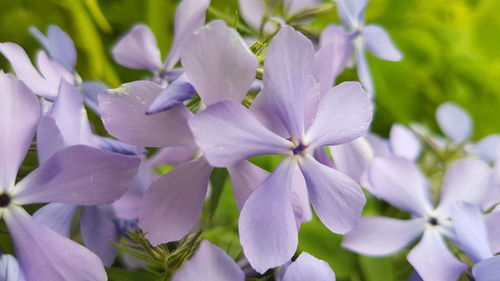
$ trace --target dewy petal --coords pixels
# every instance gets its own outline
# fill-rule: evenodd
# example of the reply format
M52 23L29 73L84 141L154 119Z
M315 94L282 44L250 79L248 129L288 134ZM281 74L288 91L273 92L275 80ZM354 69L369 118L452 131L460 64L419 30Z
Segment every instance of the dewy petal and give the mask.
M118 242L119 237L117 226L114 221L114 215L110 205L105 205L101 206L87 206L82 208L80 223L80 228L84 244L86 247L100 257L105 266L111 266L115 259L118 249L113 243L113 241Z
M191 259L185 263L181 269L176 273L172 280L173 281L194 281L198 280L209 281L245 281L245 274L239 266L229 255L219 248L207 241L203 241L197 251Z
M457 143L461 143L469 139L472 133L472 121L469 115L462 108L455 104L450 102L448 102L440 105L436 112L437 122L441 130L446 136L452 140Z
M108 94L99 95L99 104L103 122L108 132L119 139L128 143L140 146L149 147L179 146L194 145L193 137L189 128L187 121L191 114L184 106L178 106L167 111L152 115L146 115L149 106L153 101L164 89L153 82L147 81L137 81L122 85L119 89L110 90Z
M294 171L296 168L295 160L291 158L285 158L266 181L251 194L242 209L239 220L239 228L240 240L244 250L244 253L253 268L260 273L263 273L270 268L282 265L290 259L296 251L298 240L298 236L295 218L291 202L291 188Z
M472 204L464 202L460 202L454 206L451 213L453 224L459 243L460 248L465 251L470 258L476 263L482 260L493 257L488 244L488 238L486 228L481 211L478 207Z
M436 229L430 228L425 231L422 239L410 252L407 257L408 260L422 278L423 280L430 281L456 281L461 273L468 267L456 259L449 251L440 233Z
M182 105L184 101L185 101L193 97L196 91L187 78L188 77L184 74L175 80L170 84L158 95L150 106L146 114L155 114L172 108L178 105Z
M490 213L485 216L485 222L487 230L489 241L490 249L492 253L496 253L500 252L500 226L498 223L500 220L500 210L498 210Z
M153 183L146 192L142 200L139 218L139 226L146 234L146 238L154 245L178 240L187 234L196 224L200 215L206 195L212 168L203 157L198 159L187 162L173 169Z
M161 58L161 54L158 48L155 36L147 26L142 24L135 25L124 37L123 36L115 46L112 51L113 56L116 62L129 68L140 69L147 69L151 71L156 71L162 66Z
M322 281L334 281L336 280L334 271L333 271L328 263L322 260L318 259L306 252L303 252L298 258L287 267L286 271L282 280L280 281L303 281L307 280Z
M10 63L16 75L16 77L26 83L26 85L36 93L46 98L51 99L55 98L56 96L59 83L56 84L50 83L43 77L40 74L34 67L25 51L19 45L12 43L0 43L0 51L7 59Z
M354 49L356 54L357 60L357 70L358 78L361 83L370 96L373 97L375 89L374 88L374 84L370 69L368 63L366 55L364 49L360 46L355 46Z
M311 203L316 213L325 226L335 233L343 234L350 230L358 221L365 203L365 197L359 185L353 180L344 174L337 171L318 162L311 156L307 156L299 159L299 165L306 181L307 186Z
M404 158L391 156L385 157L378 157L373 160L368 172L368 177L370 184L370 191L376 196L384 200L398 208L411 213L423 216L427 214L432 208L429 195L429 186L427 181L414 163Z
M204 24L206 11L210 3L210 0L182 0L176 11L174 28L175 28L173 43L165 63L165 66L169 69L173 68L178 62L187 41L191 38L192 34Z
M372 149L366 139L363 137L355 140L351 142L340 145L330 147L331 155L336 167L338 170L352 178L359 183L363 175L374 157L374 153Z
M495 160L500 147L499 148L500 142L500 135L498 134L493 134L483 138L478 142L472 146L469 150L471 153L479 155L480 157L486 161L490 162L494 162Z
M182 54L182 65L187 76L205 104L208 105L221 101L228 100L240 103L249 90L251 85L254 80L258 64L256 57L252 54L243 40L240 36L234 29L230 28L222 20L215 20L208 24L192 35L185 45Z
M478 204L485 202L488 198L486 198L489 193L491 187L490 182L490 178L492 171L490 167L484 162L478 159L469 158L465 159L459 160L450 165L443 178L440 203L438 207L438 211L443 214L450 214L450 209L456 202L463 201Z
M99 258L87 249L73 241L60 235L50 229L36 223L29 215L26 211L19 207L13 207L4 213L4 218L12 237L18 258L27 280L80 281L103 281L107 280L106 273L102 264Z
M329 25L323 32L321 38L321 46L314 56L314 60L312 74L320 85L320 89L321 95L326 94L332 87L336 78L345 68L351 56L351 42L349 39L347 34L341 26L333 25Z
M317 147L325 145L336 145L346 143L354 140L364 135L368 129L372 118L372 103L370 99L359 83L355 82L345 82L333 88L321 99L316 117L313 124L309 128L306 134L307 145Z
M93 205L110 203L121 197L127 190L137 172L140 161L137 157L104 151L81 145L76 145L63 149L55 154L43 164L23 179L14 189L15 199L19 204L25 204L55 202L82 205Z
M231 178L232 186L236 204L239 210L243 209L244 204L248 198L256 188L260 186L269 177L270 173L254 164L250 162L245 160L228 167L228 171Z
M5 281L24 281L26 280L17 260L14 256L7 254L2 254L0 257L0 280Z
M392 254L399 251L410 244L413 241L424 231L425 223L424 219L401 220L397 219L382 217L362 217L356 227L345 235L342 246L350 250L364 255L373 256L383 256Z
M387 32L380 26L371 24L364 27L361 32L367 49L369 51L379 58L390 61L400 61L403 57L401 53L394 44L391 39Z
M195 115L189 120L189 124L195 136L195 140L207 159L212 165L226 167L253 156L267 154L287 154L290 150L292 146L291 142L275 134L267 129L255 118L251 112L242 105L232 102L227 101L215 104L208 107L203 111Z
M310 76L312 72L312 65L314 57L314 50L311 41L299 32L288 26L284 26L273 40L267 54L264 66L266 70L263 76L263 91L261 94L275 111L277 117L287 130L290 136L302 137L304 132L304 107L306 96L310 82Z
M500 272L500 256L495 256L480 262L473 267L472 270L473 275L475 279L475 281L497 281L499 280Z
M70 232L73 218L77 209L77 206L69 204L59 203L50 203L39 209L33 214L33 218L37 223L49 228L54 231L65 237L70 237Z
M394 155L406 158L412 161L415 161L421 153L422 149L422 145L420 141L414 133L410 130L404 126L399 124L394 124L391 128L389 140L392 151Z
M77 55L76 53L76 49L73 42L69 36L62 30L58 26L54 25L50 25L48 29L47 36L47 50L52 58L59 63L65 67L69 71L73 72L75 67Z
M14 185L17 173L20 166L32 141L37 123L40 117L40 105L34 93L21 81L15 79L11 76L0 71L0 149L0 191L10 188Z

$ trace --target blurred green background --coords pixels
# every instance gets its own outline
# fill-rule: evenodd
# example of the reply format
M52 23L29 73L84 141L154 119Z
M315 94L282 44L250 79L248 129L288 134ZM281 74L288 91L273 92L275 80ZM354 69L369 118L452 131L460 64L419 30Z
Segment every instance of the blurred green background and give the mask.
M367 22L380 24L386 28L396 44L405 55L402 62L386 62L369 55L369 61L376 85L376 116L372 130L382 135L386 135L392 123L416 121L435 128L434 111L440 103L451 100L461 105L470 112L475 122L474 140L500 130L500 7L500 0L371 0L367 10ZM116 87L121 83L146 77L146 72L126 69L113 62L110 55L110 49L120 36L127 32L134 23L142 22L148 24L156 35L163 55L166 55L172 40L173 17L177 1L168 0L0 0L0 42L10 41L22 45L32 57L40 46L27 30L34 25L44 32L49 24L57 24L73 38L78 50L78 71L85 80L97 79ZM393 257L376 259L358 256L340 248L340 237L332 234L316 220L302 226L300 237L300 248L330 262L340 280L356 280L379 281L405 280L411 271L402 253ZM206 235L234 255L238 254L241 249L237 243L236 224L237 213L229 187L224 190L224 195L215 217L214 226ZM212 0L212 6L233 18L237 15L237 0ZM311 27L319 31L329 24L338 21L337 12L333 10L312 21ZM339 79L345 80L356 80L355 71L347 69ZM380 210L380 202L370 202L366 211ZM10 69L3 56L0 60L0 67L5 70ZM265 160L272 166L274 161Z

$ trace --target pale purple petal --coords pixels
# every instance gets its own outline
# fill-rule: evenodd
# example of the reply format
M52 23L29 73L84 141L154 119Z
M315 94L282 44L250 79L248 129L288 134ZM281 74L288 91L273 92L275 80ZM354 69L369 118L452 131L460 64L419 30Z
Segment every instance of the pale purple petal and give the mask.
M318 5L321 4L321 0L285 0L284 3L286 12L289 14L292 14L301 10L309 8L313 8Z
M294 174L292 185L292 193L291 198L292 206L296 219L298 229L301 223L311 220L313 216L310 204L307 186L304 177L299 169L297 169Z
M164 164L172 164L176 165L181 164L188 161L192 159L196 152L196 148L189 146L182 146L178 147L171 147L163 148L153 155L151 159L151 166L156 166Z
M65 67L69 71L73 72L76 64L76 60L77 56L75 46L71 38L62 30L58 26L54 25L50 25L48 29L47 36L47 50L52 58L59 63Z
M323 95L331 89L337 76L343 71L347 64L351 55L351 43L347 34L342 27L335 25L330 25L323 31L321 39L321 47L316 53L314 59L312 74L320 85L321 93Z
M17 260L14 256L7 254L2 254L0 257L0 280L5 281L25 281L24 275L22 269L21 269Z
M356 47L358 46L354 47L357 59L357 70L358 78L362 85L369 95L373 97L375 89L374 88L374 84L370 69L368 63L366 55L364 49L361 47Z
M185 73L205 104L208 105L221 101L228 100L240 103L249 90L251 85L254 80L258 64L256 57L250 51L240 36L234 29L230 28L221 20L216 20L205 26L195 33L186 43L182 52L182 62Z
M292 158L285 158L279 165L267 180L251 194L242 209L239 220L239 227L240 241L243 247L245 255L254 269L260 273L264 273L267 269L284 264L292 257L297 247L298 237L295 218L291 202L291 192L292 180L296 164Z
M154 114L158 113L162 111L168 110L178 105L182 105L184 101L185 101L193 97L196 91L187 78L188 77L184 74L170 84L158 95L150 106L146 114Z
M469 158L467 159L463 159L452 163L446 172L443 178L440 203L438 207L438 211L443 214L450 214L450 209L452 205L460 201L471 202L469 203L480 204L486 201L491 187L490 182L490 178L492 171L490 167L484 162L478 159Z
M389 141L377 135L372 133L368 133L365 137L369 144L372 148L376 156L387 156L392 155L392 154L390 146Z
M125 36L121 38L115 46L112 51L113 56L116 62L129 68L140 69L147 69L151 71L157 71L162 65L161 58L161 54L158 48L155 36L147 26L142 24L138 24L133 27Z
M105 126L109 133L121 140L131 144L147 147L182 146L194 144L192 135L187 123L187 121L191 114L184 106L178 106L167 111L152 115L146 115L149 106L157 96L164 90L154 82L146 81L138 81L125 84L119 88L114 90L110 90L108 94L99 95L99 103L103 121Z
M264 0L256 0L252 1L244 0L239 0L239 9L243 18L247 24L255 30L259 30L261 25L265 10L265 4Z
M366 139L362 137L355 140L351 142L335 146L330 146L331 155L337 169L341 172L347 175L352 178L358 182L360 182L362 176L366 171L374 156L374 153L372 149Z
M462 108L455 104L450 102L448 102L440 105L436 112L437 122L441 130L446 136L452 140L457 143L461 143L469 139L472 133L472 121L469 115Z
M25 51L19 45L12 43L0 43L0 51L7 59L10 63L16 75L16 77L23 81L29 88L39 95L49 99L52 99L56 97L59 83L56 84L50 83L43 77L40 74L34 67Z
M480 262L473 267L472 270L473 275L475 279L475 281L498 281L500 276L500 256L496 256Z
M429 184L416 165L412 162L404 158L390 156L388 157L380 157L373 160L371 166L368 170L368 179L370 183L370 191L379 198L384 200L398 208L413 214L426 215L432 208L429 195Z
M219 248L207 241L203 241L197 251L191 259L185 263L181 269L176 273L172 280L173 281L194 281L198 280L209 281L245 281L245 275L243 271L239 266L229 255Z
M33 218L37 223L49 228L54 231L65 237L70 237L70 232L73 218L78 207L74 205L61 203L50 203L39 209L33 214Z
M393 254L403 249L416 239L419 235L423 233L425 227L425 223L424 219L401 220L385 217L362 217L356 227L345 235L342 246L350 250L364 255L373 256L383 256Z
M183 164L173 169L153 183L145 194L141 206L139 220L139 226L146 234L146 238L154 245L178 240L187 234L196 224L200 215L206 195L210 176L212 168L203 157Z
M386 31L380 26L371 24L364 27L361 32L365 43L366 49L379 58L390 61L400 61L403 57L401 53L397 48Z
M266 70L263 79L263 91L261 94L275 111L277 117L287 130L290 136L302 137L304 130L304 106L310 83L310 76L312 72L312 65L314 57L314 50L311 41L299 32L288 26L284 26L273 40L267 54L264 66Z
M142 149L140 148L120 141L112 138L107 137L103 137L96 135L94 135L94 140L96 144L96 146L102 149L107 151L114 152L127 155L139 155L144 152L140 150Z
M489 246L486 228L481 211L478 207L472 204L464 202L460 202L453 207L451 215L455 231L458 238L460 248L465 251L470 258L476 263L492 256Z
M242 209L247 199L257 187L261 186L268 177L269 177L270 173L254 164L248 161L242 161L227 168L231 178L232 186L236 204L239 210Z
M394 155L408 159L414 161L418 158L421 153L422 149L422 145L420 141L414 133L406 127L399 124L394 124L391 128L389 140L391 149Z
M498 210L490 213L485 216L485 224L486 224L489 241L490 249L492 253L496 253L500 252L500 226L498 222L500 221L500 210Z
M318 259L306 252L303 252L298 258L287 267L286 271L282 280L280 281L303 281L307 280L322 281L336 281L335 274L328 263L322 260Z
M339 14L345 24L351 27L357 27L363 23L364 19L365 10L368 2L368 0L333 0L337 3L338 7Z
M211 0L182 0L176 11L174 28L175 28L173 43L165 63L165 66L169 69L173 68L179 60L187 41L191 38L192 34L202 26L205 22L205 14Z
M13 239L18 258L27 280L46 280L63 281L67 280L82 281L103 281L107 280L107 276L101 261L95 254L73 241L60 235L53 231L36 223L29 215L26 211L19 207L12 207L3 215Z
M324 96L320 102L315 120L306 133L307 145L317 147L325 145L336 145L346 143L354 140L362 136L367 132L372 118L372 104L370 98L357 82L345 82L333 88Z
M358 221L365 203L365 197L359 185L353 180L344 174L337 171L318 162L310 156L305 156L299 161L299 165L305 178L311 203L316 213L325 226L326 226L333 232L343 234L350 230Z
M81 145L76 145L63 149L55 154L43 164L23 179L14 189L16 201L20 204L55 202L82 205L93 205L110 203L116 200L126 192L136 173L140 160L136 157L104 151Z
M293 145L291 142L275 134L267 129L254 117L250 111L243 106L239 104L227 101L218 103L210 106L202 112L198 113L189 120L190 126L195 136L196 142L203 152L210 163L215 166L222 166L227 167L252 156L267 154L287 154Z
M494 134L487 136L482 139L471 147L469 151L480 156L480 157L486 161L491 162L495 161L498 152L500 147L499 148L500 142L500 135L498 134Z
M52 117L46 116L42 116L38 124L36 133L37 139L36 143L37 147L37 152L39 164L43 164L55 153L65 147L64 139L58 127L56 121Z
M82 208L80 220L80 229L84 244L87 248L99 256L105 266L111 266L115 259L118 249L113 243L113 241L118 242L119 237L117 225L115 224L113 211L109 205L105 205L101 206L87 206Z
M101 82L97 81L87 81L82 83L81 88L82 94L84 95L85 99L85 104L90 107L93 111L95 113L99 115L100 115L98 101L98 96L105 93L105 92L110 88Z
M422 240L411 250L407 257L408 260L422 278L423 280L430 281L456 281L463 270L464 270L468 267L456 259L449 251L440 233L434 229L427 229L424 233Z
M34 93L21 81L17 80L8 74L4 74L0 69L0 137L0 190L12 188L15 183L17 172L25 156L30 145L35 132L36 127L40 117L40 105Z
M61 80L65 80L73 84L74 80L73 74L63 66L57 62L48 58L47 54L43 51L39 51L37 54L36 59L37 66L40 72L47 82L48 84L58 86Z

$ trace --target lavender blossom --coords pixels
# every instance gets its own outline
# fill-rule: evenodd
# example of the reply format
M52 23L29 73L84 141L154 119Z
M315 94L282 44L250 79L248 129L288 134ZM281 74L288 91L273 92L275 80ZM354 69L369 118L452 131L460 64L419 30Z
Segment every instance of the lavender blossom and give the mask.
M336 281L335 274L327 262L318 259L306 252L303 252L295 261L291 263L287 266L284 274L282 279L278 279L281 281L302 281L306 280L325 281Z

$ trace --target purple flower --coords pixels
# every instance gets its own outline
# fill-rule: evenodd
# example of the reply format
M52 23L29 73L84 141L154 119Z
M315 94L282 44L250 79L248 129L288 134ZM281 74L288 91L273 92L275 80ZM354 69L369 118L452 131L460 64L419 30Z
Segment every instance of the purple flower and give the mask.
M52 202L83 205L93 205L110 203L119 198L123 192L123 186L127 186L136 172L138 162L136 158L103 151L86 146L76 145L68 147L55 153L38 168L17 183L15 182L17 171L29 147L40 117L40 106L34 93L21 82L0 72L0 87L5 90L0 97L0 131L6 136L0 144L0 207L0 215L5 221L11 234L19 261L27 280L106 280L106 274L99 258L82 246L37 223L21 206L27 204Z
M402 59L402 55L396 47L385 30L381 27L373 24L365 25L364 21L366 5L368 4L368 0L334 0L337 4L338 8L338 12L347 31L350 32L353 47L356 58L358 77L368 93L373 94L375 89L373 83L365 52L366 49L376 56L382 59L392 61L398 61Z
M16 258L11 255L7 254L4 254L0 255L0 280L7 281L25 281L24 275L22 271Z
M455 162L451 165L444 175L439 204L435 207L430 198L429 184L413 162L404 158L392 156L375 158L368 171L368 179L370 183L370 190L373 194L400 209L409 212L413 218L409 220L402 220L383 217L363 217L356 227L346 235L343 246L358 253L373 256L389 255L400 250L422 235L422 238L406 257L424 280L455 281L466 266L460 262L449 252L444 241L443 236L456 241L453 225L450 219L452 206L459 201L465 201L477 204L484 203L490 188L489 180L491 175L491 170L486 163L476 159L466 159Z
M307 185L310 200L319 217L330 230L339 233L346 233L359 218L365 200L359 185L347 176L316 161L312 154L315 148L349 142L363 135L368 128L372 115L370 99L357 83L344 83L332 89L321 98L318 88L311 76L314 53L312 43L301 34L286 25L273 40L266 58L262 92L256 97L251 111L236 103L228 101L213 104L191 118L189 122L196 141L211 165L222 167L228 167L252 156L268 154L281 154L286 156L265 182L251 194L242 209L239 224L240 239L247 257L254 268L261 273L272 267L283 264L293 256L297 245L297 227L291 202L293 177L299 167Z
M476 281L492 281L499 280L500 274L500 256L493 256L493 254L488 239L488 235L482 213L478 207L472 204L464 202L460 202L453 208L452 217L455 229L458 239L458 246L465 251L472 260L476 263L472 268L473 275Z
M295 261L289 264L286 268L282 278L277 280L284 281L302 281L306 280L323 281L336 281L335 274L327 262L318 259L306 252L303 252Z

